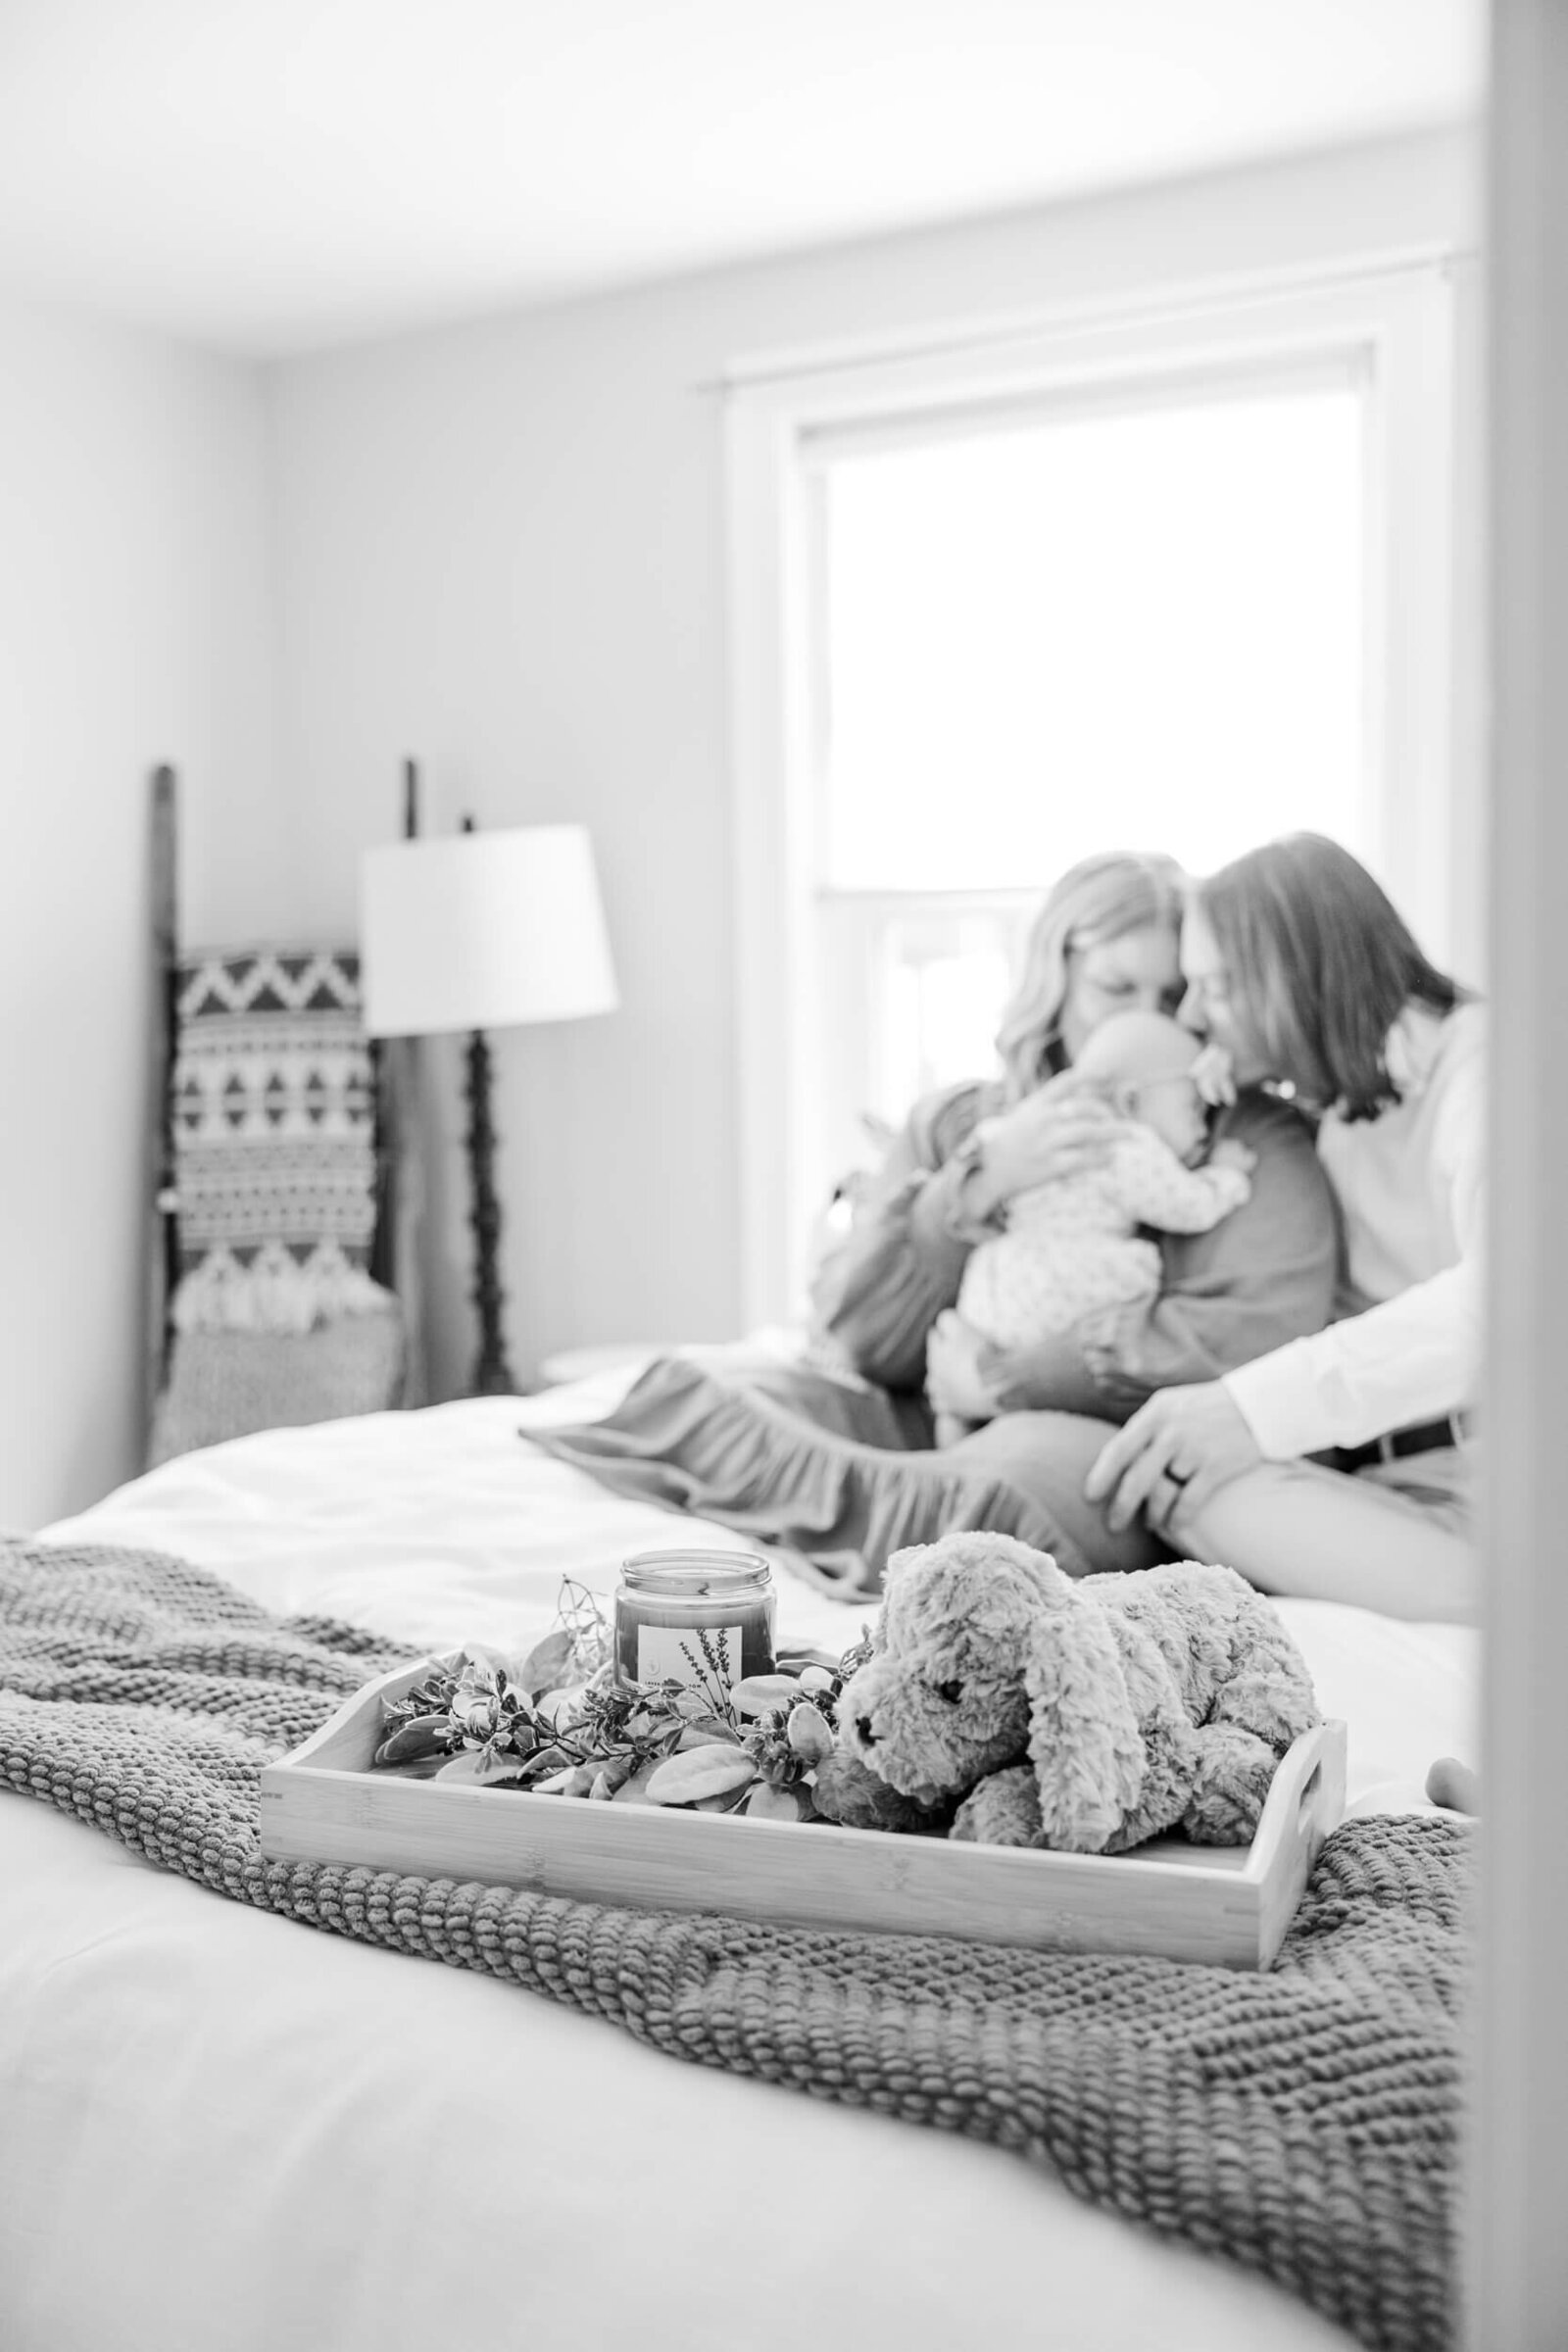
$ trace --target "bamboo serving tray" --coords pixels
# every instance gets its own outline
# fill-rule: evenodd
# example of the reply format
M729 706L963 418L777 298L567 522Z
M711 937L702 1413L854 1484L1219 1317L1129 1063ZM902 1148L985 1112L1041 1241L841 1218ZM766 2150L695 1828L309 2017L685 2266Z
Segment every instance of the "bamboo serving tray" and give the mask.
M426 1658L382 1677L352 1697L311 1740L261 1774L261 1844L265 1856L509 1886L568 1898L664 1910L726 1912L759 1921L859 1932L946 1935L1038 1948L1153 1954L1257 1971L1271 1966L1324 1838L1342 1817L1346 1772L1346 1726L1332 1721L1301 1735L1279 1765L1251 1845L1220 1849L1167 1837L1115 1858L1013 1849L920 1837L441 1785L369 1769L382 1733L380 1699L400 1696L448 1658Z

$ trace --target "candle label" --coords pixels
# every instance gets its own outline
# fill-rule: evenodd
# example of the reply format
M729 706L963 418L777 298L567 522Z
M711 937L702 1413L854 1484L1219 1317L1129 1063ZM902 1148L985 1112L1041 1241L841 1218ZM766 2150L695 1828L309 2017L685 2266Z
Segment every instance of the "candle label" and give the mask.
M742 1626L736 1625L673 1628L643 1626L638 1627L636 1679L643 1684L670 1679L686 1685L709 1684L714 1679L704 1658L704 1637L710 1652L723 1662L722 1682L727 1689L742 1678Z

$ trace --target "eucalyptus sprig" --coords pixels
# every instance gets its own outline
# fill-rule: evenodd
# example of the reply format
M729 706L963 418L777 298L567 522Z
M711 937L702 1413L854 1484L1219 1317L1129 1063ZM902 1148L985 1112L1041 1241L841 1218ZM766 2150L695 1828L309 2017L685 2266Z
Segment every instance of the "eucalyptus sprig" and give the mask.
M810 1652L797 1667L728 1685L721 1652L704 1629L683 1649L693 1676L625 1686L615 1680L609 1632L595 1594L564 1578L558 1625L515 1665L490 1650L471 1645L460 1662L438 1668L400 1698L383 1700L383 1733L372 1766L412 1776L550 1794L736 1811L776 1819L814 1819L810 1793L817 1766L832 1752L842 1688L869 1652L868 1631L832 1665Z

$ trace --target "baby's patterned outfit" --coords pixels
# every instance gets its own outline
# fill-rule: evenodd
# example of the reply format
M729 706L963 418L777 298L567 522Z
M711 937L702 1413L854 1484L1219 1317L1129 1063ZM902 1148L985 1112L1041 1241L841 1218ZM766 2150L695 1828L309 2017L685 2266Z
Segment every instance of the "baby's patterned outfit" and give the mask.
M977 1244L966 1262L956 1303L959 1316L1000 1347L1019 1348L1070 1327L1093 1310L1157 1296L1162 1266L1158 1248L1136 1231L1141 1225L1171 1233L1206 1232L1250 1198L1250 1180L1242 1169L1224 1164L1188 1168L1153 1129L1138 1125L1120 1139L1104 1164L1028 1189L1012 1198L1004 1232Z

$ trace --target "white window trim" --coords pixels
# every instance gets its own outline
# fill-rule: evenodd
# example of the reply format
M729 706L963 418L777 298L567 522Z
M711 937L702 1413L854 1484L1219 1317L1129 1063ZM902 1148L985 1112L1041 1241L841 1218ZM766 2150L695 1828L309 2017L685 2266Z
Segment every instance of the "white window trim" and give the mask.
M1376 387L1369 463L1373 559L1368 582L1371 674L1380 684L1367 770L1374 780L1373 843L1394 894L1430 952L1442 957L1452 935L1455 700L1452 635L1455 507L1453 254L1429 250L1369 259L1337 274L1222 282L1136 305L1108 306L937 337L902 350L800 353L734 365L726 376L731 731L742 1279L747 1327L785 1320L796 1309L806 1242L799 1205L815 1125L810 1044L817 1031L809 923L818 854L810 793L813 651L807 628L810 437L838 428L1163 376L1344 356L1368 368Z

